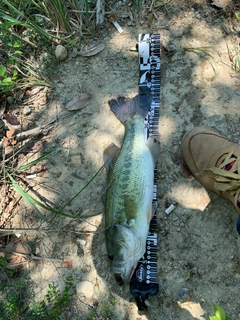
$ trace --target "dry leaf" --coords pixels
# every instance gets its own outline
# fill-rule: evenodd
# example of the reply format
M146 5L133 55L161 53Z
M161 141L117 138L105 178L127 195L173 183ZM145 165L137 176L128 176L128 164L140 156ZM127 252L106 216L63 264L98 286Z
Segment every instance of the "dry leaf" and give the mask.
M66 106L66 109L70 111L77 110L81 109L87 106L89 102L92 97L92 95L88 93L82 93L80 96L76 97L69 102Z
M10 252L3 252L4 256L7 258L8 262L7 266L13 268L18 268L22 266L22 263L26 261L28 259L25 257L16 255L13 253L11 252L15 252L23 254L30 255L31 253L31 249L29 245L25 242L20 240L20 241L15 242L14 240L11 240L5 248L5 249Z
M79 53L81 55L86 57L95 55L102 51L105 47L105 45L100 43L100 44L95 45L87 48L85 50L81 50Z
M182 176L189 179L193 177L192 174L189 169L187 165L183 162L180 164L180 167L179 171Z
M172 160L175 164L179 164L182 163L182 158L178 155L180 154L174 153L172 153L171 156Z
M230 0L213 0L211 4L218 7L223 9L225 11L227 6L230 4Z
M14 251L20 253L28 255L31 254L31 248L28 244L27 242L21 240L16 242L15 241L14 247Z
M6 132L6 136L8 139L12 139L15 132L15 130L16 129L12 128Z
M6 138L4 140L4 146L7 147L9 145L14 145L18 142L17 141L14 136L15 134L15 130L16 129L12 128L6 132Z
M192 174L189 169L185 163L183 159L180 155L176 153L173 153L171 154L172 160L177 166L178 164L180 168L179 169L179 173L184 177L189 179L192 178Z
M71 259L66 257L66 258L63 259L62 263L62 267L67 268L72 268L72 260Z
M33 89L27 90L26 89L25 96L30 97L37 94L38 93L42 90L42 87L34 87Z
M4 135L3 140L3 145L5 149L9 146L9 144L8 137L7 139Z
M2 118L6 120L9 124L14 125L20 125L20 123L15 115L13 114L4 113L3 115L2 113Z
M199 320L203 320L205 319L204 314L207 312L201 307L200 303L192 302L193 301L188 301L183 303L177 302L180 307L186 310L191 314L193 318Z

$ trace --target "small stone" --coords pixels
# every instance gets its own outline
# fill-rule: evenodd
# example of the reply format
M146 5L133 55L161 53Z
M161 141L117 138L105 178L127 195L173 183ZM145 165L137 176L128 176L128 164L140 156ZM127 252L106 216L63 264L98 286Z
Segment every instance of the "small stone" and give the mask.
M137 51L137 50L136 46L132 47L128 50L135 52Z
M182 303L183 303L190 300L190 297L189 290L185 288L181 289L178 293L177 297L177 301L181 302Z
M12 104L14 102L14 98L12 96L8 96L7 98L7 102L10 104Z
M55 50L55 55L58 60L64 60L67 56L67 51L65 47L61 45L57 45L56 49Z
M82 239L78 239L76 240L80 245L85 246L86 245L86 241Z
M31 112L31 110L29 106L25 106L23 111L24 115L29 115Z
M76 291L77 295L81 297L83 296L88 299L92 297L94 293L94 289L93 284L89 281L88 281L85 280L78 283L77 283L76 287Z

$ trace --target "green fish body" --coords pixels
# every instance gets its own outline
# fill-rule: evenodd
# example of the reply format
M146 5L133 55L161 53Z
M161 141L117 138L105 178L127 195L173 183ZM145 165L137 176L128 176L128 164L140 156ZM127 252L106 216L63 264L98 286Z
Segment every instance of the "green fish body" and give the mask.
M144 255L146 248L146 241L150 223L153 213L152 204L155 164L160 152L160 144L156 138L148 138L147 143L145 140L143 126L144 119L150 107L151 101L151 96L142 96L140 101L139 95L130 100L121 97L116 100L109 101L110 107L117 117L125 126L125 134L121 150L113 144L104 151L104 160L107 171L107 184L104 195L105 213L105 233L108 256L111 261L111 268L113 273L124 282L129 282L140 258Z

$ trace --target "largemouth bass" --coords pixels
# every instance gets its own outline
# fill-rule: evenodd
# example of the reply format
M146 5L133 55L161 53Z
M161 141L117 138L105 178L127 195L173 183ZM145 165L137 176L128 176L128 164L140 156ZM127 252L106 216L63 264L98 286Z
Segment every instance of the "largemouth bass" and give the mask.
M104 193L105 217L105 234L108 257L111 261L111 269L118 281L129 282L140 258L144 255L146 248L146 241L148 234L149 226L153 213L152 204L155 164L160 152L160 142L155 138L148 138L147 143L145 140L143 127L143 123L151 104L151 96L145 94L140 97L138 95L132 99L128 99L121 97L109 101L110 108L116 116L125 126L125 133L121 149L112 143L104 152L104 162L107 169L107 185Z

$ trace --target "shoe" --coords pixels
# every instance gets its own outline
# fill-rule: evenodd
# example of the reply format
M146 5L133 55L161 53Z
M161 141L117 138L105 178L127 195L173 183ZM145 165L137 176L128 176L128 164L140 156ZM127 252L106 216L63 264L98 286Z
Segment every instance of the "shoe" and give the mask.
M181 147L184 161L189 168L195 178L206 187L232 202L237 212L240 214L240 148L236 145L224 137L206 128L196 127L184 135L182 139ZM239 217L237 228L240 235L240 217Z

